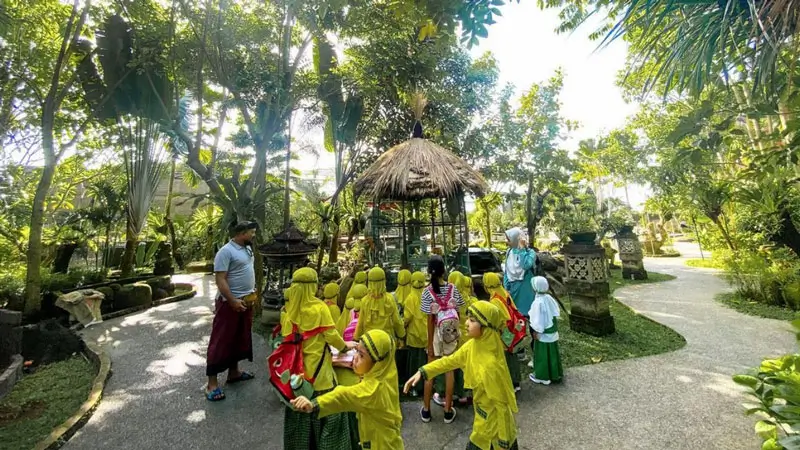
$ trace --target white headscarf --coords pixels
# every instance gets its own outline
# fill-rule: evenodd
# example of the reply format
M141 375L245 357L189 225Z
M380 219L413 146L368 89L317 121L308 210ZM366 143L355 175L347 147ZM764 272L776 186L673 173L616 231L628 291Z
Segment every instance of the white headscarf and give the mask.
M505 265L505 270L508 281L519 281L524 279L525 274L525 270L522 266L519 255L518 255L512 250L518 247L520 238L522 234L522 230L517 227L507 230L505 233L510 242Z
M553 325L553 317L560 317L560 312L559 307L555 299L546 292L550 289L546 278L538 276L532 279L533 290L536 292L534 301L529 312L530 322L531 327L538 333L542 333Z

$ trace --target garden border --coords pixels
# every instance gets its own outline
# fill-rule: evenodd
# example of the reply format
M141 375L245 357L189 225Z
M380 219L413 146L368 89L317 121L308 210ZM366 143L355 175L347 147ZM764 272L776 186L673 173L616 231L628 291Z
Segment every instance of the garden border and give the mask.
M149 305L144 305L136 306L113 312L102 315L104 321L116 318L155 307L180 301L192 298L197 295L197 289L195 285L191 283L175 283L176 287L179 285L186 286L191 286L191 291L170 297L154 301ZM79 323L69 328L75 332L84 328L84 326Z
M73 415L59 425L45 438L36 444L34 450L53 450L61 447L86 423L93 413L100 401L107 381L111 374L111 358L97 344L88 342L81 338L83 349L82 354L87 357L98 370L93 382L92 388L87 399Z

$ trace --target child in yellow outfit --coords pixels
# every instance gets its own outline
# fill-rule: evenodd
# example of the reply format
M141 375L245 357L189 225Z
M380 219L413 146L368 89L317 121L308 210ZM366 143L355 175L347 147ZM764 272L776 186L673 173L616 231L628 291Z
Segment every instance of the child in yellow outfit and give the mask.
M411 278L412 274L409 270L403 269L398 272L397 281L398 285L393 295L395 302L397 303L401 318L404 316L404 304L406 298L411 291Z
M356 273L352 284L346 296L345 300L353 296L353 289L362 284L365 288L367 284L367 271L361 271Z
M420 310L422 292L426 285L426 278L424 273L418 271L411 274L410 292L405 299L404 306L405 313L403 318L406 329L406 335L407 361L405 369L402 371L406 374L406 378L417 372L419 368L427 362L428 330L427 331L428 317ZM422 393L415 388L411 390L411 395L416 397ZM405 383L406 379L401 382Z
M347 341L354 341L355 330L361 307L362 299L367 293L367 287L363 283L354 287L351 291L352 296L346 300L344 309L339 319L336 324L337 329Z
M359 315L354 337L356 341L366 332L375 329L385 330L390 336L401 339L405 337L405 329L395 302L393 296L386 292L386 278L384 270L379 267L375 267L368 272L368 293L362 300L362 306Z
M514 415L518 410L515 395L504 357L504 346L499 333L505 323L500 311L495 305L485 301L479 301L468 307L468 333L472 339L451 355L443 357L424 366L404 385L404 393L423 379L429 379L437 375L460 368L464 371L466 387L472 389L474 394L474 422L467 449L484 450L498 449L511 450L518 449L516 425Z
M504 322L507 323L511 318L509 310L516 307L510 295L504 288L498 275L492 272L484 274L483 278L484 288L490 296L490 302L496 306L501 312ZM513 386L515 391L520 391L521 371L520 363L518 357L514 354L512 349L507 348L505 354L506 360ZM505 329L508 326L504 325Z
M281 334L285 337L290 335L295 330L301 333L323 327L325 331L302 342L302 354L304 367L311 372L318 368L318 373L313 382L314 397L321 395L333 389L336 384L329 345L341 352L346 352L350 347L355 347L354 343L346 343L336 329L328 307L316 297L318 279L316 271L310 268L303 268L294 272L291 286L286 292L288 299L281 322ZM352 445L348 417L344 414L333 415L322 422L316 414L309 416L286 407L284 417L284 450L305 450L312 448L323 450L350 450Z
M333 319L335 323L339 320L341 313L337 301L339 294L340 289L338 284L334 283L329 283L324 287L323 296L323 300L330 310Z
M357 354L353 363L354 371L364 377L360 384L352 386L340 386L328 393L310 400L302 396L292 400L292 404L296 409L307 413L316 412L320 418L339 413L352 411L357 413L361 448L376 450L404 450L401 434L402 416L400 406L397 374L394 356L396 348L394 339L387 333L381 330L375 329L364 333L357 346Z

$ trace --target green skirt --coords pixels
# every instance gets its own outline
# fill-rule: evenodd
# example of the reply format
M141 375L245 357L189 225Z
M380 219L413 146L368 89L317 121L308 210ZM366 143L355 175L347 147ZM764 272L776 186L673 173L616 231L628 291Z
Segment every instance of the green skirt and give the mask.
M406 357L404 370L407 375L404 379L400 379L400 385L404 386L405 382L423 366L427 363L427 354L424 348L406 347ZM424 384L421 382L412 389L418 395L423 395Z
M295 411L290 408L286 407L284 417L284 450L356 450L360 448L357 429L354 434L350 428L355 419L350 417L348 413L335 414L319 419L317 411L312 414ZM315 397L329 391L315 392Z
M395 355L395 361L397 369L398 375L398 381L400 386L403 386L413 373L409 372L410 368L408 363L409 353L409 348L403 348L401 349L397 349Z
M513 386L516 387L520 386L521 376L520 361L516 354L505 351L504 353L509 371L510 376Z
M540 380L548 380L552 382L560 382L563 377L563 370L559 352L558 342L546 343L535 341L534 346L534 376Z
M470 441L469 441L467 445L466 450L496 450L493 446L489 449L482 449L474 444ZM515 440L514 442L508 450L517 450L519 449L518 445L518 441ZM503 449L496 449L499 450L505 450Z

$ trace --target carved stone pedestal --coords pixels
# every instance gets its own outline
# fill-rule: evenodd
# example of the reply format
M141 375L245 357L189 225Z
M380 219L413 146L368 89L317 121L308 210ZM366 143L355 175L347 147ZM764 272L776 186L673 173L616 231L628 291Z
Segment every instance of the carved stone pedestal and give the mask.
M619 256L622 263L623 269L622 275L624 279L630 279L643 280L647 279L647 273L643 265L643 256L642 247L637 235L632 231L632 227L623 227L615 237L617 241L619 249Z
M570 319L570 325L572 330L598 336L608 335L615 331L614 321L610 311L610 289L608 283L608 266L603 247L593 244L578 244L572 243L563 247L561 251L565 256L566 275L564 279L564 283L571 302Z

